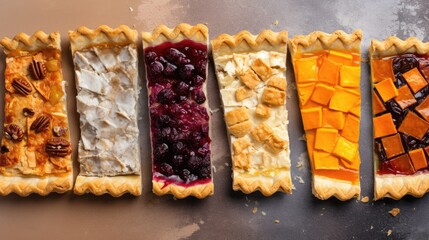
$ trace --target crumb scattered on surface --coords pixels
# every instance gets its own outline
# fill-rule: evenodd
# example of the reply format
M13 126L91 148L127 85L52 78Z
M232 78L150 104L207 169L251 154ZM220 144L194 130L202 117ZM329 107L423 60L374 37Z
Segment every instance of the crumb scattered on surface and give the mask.
M253 207L252 212L254 215L258 210L258 208L257 207Z
M400 209L398 208L394 208L388 212L393 216L394 217L395 217L400 213Z
M364 196L361 200L363 203L367 203L369 201L369 197L368 196Z
M221 108L214 108L216 109L212 109L209 111L213 114L221 110L219 109Z
M374 228L371 224L370 229L372 230Z
M279 224L280 222L280 220L276 220L278 219L274 220L274 223Z
M306 142L306 137L304 133L302 136L298 138L299 141L303 141Z
M229 166L229 162L228 164L226 161L225 166Z
M292 183L292 190L296 190L296 188Z
M217 171L216 166L212 165L213 172L216 173Z
M390 236L392 234L392 230L390 228L387 232L387 236Z
M368 62L368 58L366 58L362 57L361 60L361 62L366 63Z
M266 216L266 213L263 211L260 213L264 216Z
M200 220L200 223L201 225L205 223L203 220Z
M299 156L298 161L296 166L299 170L303 170L307 162L308 157L308 153L306 152L302 152Z
M132 12L135 10L131 7L129 7L129 11Z
M279 23L278 19L277 21L276 19L273 24L276 25L280 24Z
M304 184L305 182L302 178L301 176L294 176L294 180L297 180L298 178L298 182L301 184Z
M248 207L249 206L246 202L245 206Z

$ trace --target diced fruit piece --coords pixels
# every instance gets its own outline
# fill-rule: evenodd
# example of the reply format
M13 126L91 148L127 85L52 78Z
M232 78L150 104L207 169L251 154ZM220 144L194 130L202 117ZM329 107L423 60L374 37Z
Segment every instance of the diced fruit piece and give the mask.
M314 91L311 97L311 100L315 102L319 103L323 105L327 105L334 94L335 93L335 89L333 87L323 84L316 84Z
M298 84L310 82L315 82L317 78L317 57L312 57L310 58L303 58L296 60L295 59L295 64L296 76L297 76L296 80Z
M391 136L385 137L381 139L384 151L386 154L387 158L391 158L404 153L405 152L402 143L401 138L399 134L396 134Z
M417 59L413 56L402 56L398 57L395 57L393 60L393 65L392 63L394 73L396 74L399 73L403 74L412 69L419 66L419 63Z
M376 83L380 82L386 79L391 79L393 82L395 79L392 64L393 59L382 59L380 60L372 60L371 64L372 78L373 82Z
M421 116L425 118L425 120L429 122L429 97L426 97L415 109Z
M257 86L260 81L259 77L250 69L247 70L247 71L239 75L239 78L242 83L248 87L248 88L253 89Z
M240 88L236 90L235 95L237 101L239 102L252 96L253 95L253 91L246 87L240 87Z
M359 135L360 123L359 118L354 116L351 114L347 114L344 124L344 127L342 133L341 131L341 136L349 140L349 141L356 142L356 144L359 140Z
M398 96L398 91L393 82L392 79L384 79L384 80L375 84L374 85L377 91L381 97L383 101L384 102L385 102L397 96Z
M233 153L235 154L239 154L241 153L250 146L252 145L249 139L247 138L240 138L232 142L233 149Z
M304 84L299 84L297 85L299 98L300 102L300 105L303 106L305 105L312 95L313 91L315 87L315 83L308 83Z
M57 104L64 95L64 93L61 85L55 84L57 85L52 85L50 91L51 92L49 96L49 102L53 105Z
M301 109L302 121L303 121L304 129L304 130L308 130L317 128L321 127L322 123L322 108L320 107L314 107L316 108Z
M408 86L406 84L404 85L398 89L398 97L397 95L394 99L402 109L404 109L408 107L417 102L410 90Z
M359 100L358 102L356 102L354 106L351 108L349 112L355 115L355 116L360 117L361 113L361 109L360 102Z
M395 126L393 122L392 115L389 113L387 113L377 117L374 117L373 121L374 129L374 138L378 138L390 135L397 133L396 127Z
M402 122L399 128L398 127L398 131L414 137L420 140L421 140L426 133L429 129L429 123L424 120L416 115L414 112L409 111Z
M424 152L422 148L418 148L420 149L416 149L409 152L409 155L410 157L415 170L417 171L421 169L427 168L428 165L427 162Z
M343 129L344 125L344 114L343 112L331 110L327 108L323 108L322 112L323 116L322 121L322 127L331 127L339 130Z
M269 138L274 132L269 125L264 122L259 125L253 128L251 132L251 136L257 141L259 142L263 142Z
M227 126L231 126L244 121L249 120L249 113L247 108L245 107L240 107L226 113L225 115L225 119Z
M261 100L262 102L267 104L270 106L283 106L285 103L286 96L286 92L283 90L279 90L275 88L271 87L265 87L263 92L262 95Z
M373 102L373 113L374 117L375 115L383 112L387 110L381 101L379 97L375 91L374 89L373 91L373 99L372 104Z
M328 59L329 59L337 63L349 65L352 64L353 56L349 53L332 50L329 51Z
M327 58L324 58L320 67L320 69L318 75L318 80L332 85L337 85L340 71L340 64L338 64Z
M330 109L345 112L349 112L351 108L355 106L355 104L359 102L360 98L360 96L353 92L340 87L335 87L335 92L330 101L329 106Z
M348 66L342 65L340 71L340 85L343 87L353 87L358 88L360 85L360 67L358 66Z
M243 153L239 154L232 156L233 167L235 168L244 169L248 169L250 166L250 158L249 153Z
M408 154L403 154L390 160L389 162L395 171L402 174L413 174L415 171L412 165Z
M334 149L336 145L338 137L338 130L334 129L326 128L320 128L316 130L315 147L315 149L322 150L326 152L331 153Z
M271 108L263 104L258 104L256 108L255 113L256 115L261 117L266 118L270 117L271 113Z
M314 162L314 166L315 170L327 169L332 170L338 170L339 168L339 158L328 153L321 151L319 151L315 150L313 154Z
M228 129L231 134L236 137L239 138L243 137L250 132L252 127L252 123L248 120L247 121L241 122L231 126L228 126Z
M255 59L251 65L251 67L262 80L265 81L272 75L272 70L270 66L265 63L262 59L258 58L256 60Z
M358 144L356 143L354 143L340 136L334 149L333 154L345 160L350 162L350 163L354 160L356 155L358 151Z
M288 144L289 143L277 135L275 134L273 134L268 140L268 141L266 144L267 149L276 154L288 148Z
M348 160L340 159L340 162L345 168L353 170L359 171L360 161L359 151L358 151L355 157L352 162L346 161Z
M271 78L267 81L267 86L273 87L280 90L285 91L286 89L287 84L286 79L281 77L275 76Z
M414 94L415 93L416 93L426 86L428 85L428 84L425 79L421 74L418 68L414 68L404 73L403 72L403 76L407 82Z

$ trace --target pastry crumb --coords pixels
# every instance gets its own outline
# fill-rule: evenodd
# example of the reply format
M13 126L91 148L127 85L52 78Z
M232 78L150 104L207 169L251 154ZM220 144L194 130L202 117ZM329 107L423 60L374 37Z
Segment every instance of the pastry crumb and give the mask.
M216 173L217 171L216 166L212 165L213 172Z
M278 219L274 220L274 223L279 224L280 222L280 220L276 220Z
M299 141L303 141L306 142L306 137L304 133L302 136L298 138Z
M276 19L273 24L276 25L280 24L279 23L278 19L277 21Z
M209 111L213 114L221 110L219 109L221 108L214 108L216 109L212 109Z
M296 190L296 188L294 184L292 184L292 190Z
M261 215L266 216L266 213L263 211L261 211Z
M390 228L387 232L387 236L390 236L392 234L392 230Z
M400 213L400 209L398 208L394 208L388 212L393 216L394 217L395 217Z
M305 182L302 178L301 176L294 176L294 180L297 180L298 178L298 182L301 184L304 184Z
M258 210L258 208L257 207L253 207L252 212L254 215Z
M366 203L368 203L369 199L369 197L368 196L364 196L361 200L361 202Z
M370 229L372 230L374 228L371 224Z
M229 165L230 164L226 162L225 165L226 166L228 167Z
M132 12L135 10L131 7L129 7L129 11Z
M361 60L361 62L366 63L368 62L368 58L366 58L362 57Z
M249 206L246 202L245 206L248 207Z

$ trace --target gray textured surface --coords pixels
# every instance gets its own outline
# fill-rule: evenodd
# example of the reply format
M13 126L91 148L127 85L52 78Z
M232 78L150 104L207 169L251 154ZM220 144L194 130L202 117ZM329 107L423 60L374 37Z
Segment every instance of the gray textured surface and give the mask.
M117 199L106 196L75 196L70 193L62 195L53 194L47 197L33 196L22 198L15 195L0 198L0 232L3 239L98 239L101 235L105 239L176 239L181 238L206 239L387 239L387 230L392 229L391 239L429 239L429 200L428 196L421 199L406 197L400 201L384 200L376 202L363 203L355 201L341 202L336 200L320 201L312 196L310 175L307 163L302 169L296 168L298 158L306 156L304 142L298 140L303 134L298 108L296 92L293 88L293 69L288 63L289 99L287 106L290 113L290 132L292 155L292 177L296 189L292 195L277 194L267 199L258 193L247 195L231 191L230 160L226 139L226 134L221 110L213 114L213 143L215 174L215 195L205 200L188 199L184 200L173 200L170 196L158 197L151 194L147 107L143 107L140 125L142 142L143 194L138 198L127 196ZM371 38L382 39L390 35L401 37L416 36L425 41L429 41L429 2L425 0L416 1L382 0L357 2L352 0L306 1L258 1L254 0L184 1L156 0L150 1L118 1L113 3L100 0L89 2L81 0L65 1L40 1L4 2L0 10L0 36L12 36L21 31L32 33L36 30L59 31L63 37L63 54L64 76L69 82L68 92L71 129L75 150L78 137L78 121L75 104L74 78L66 31L82 25L93 27L103 24L114 26L125 24L135 27L139 31L150 31L157 25L162 23L172 26L182 22L194 23L207 23L211 38L223 33L233 34L244 29L256 33L263 29L288 30L290 35L305 34L315 30L330 32L341 29L349 32L360 27L364 32L362 48L365 59ZM370 110L369 66L362 63L362 100L361 153L362 195L372 197L373 180L372 169ZM220 98L215 81L213 64L209 67L209 98L211 110L219 108ZM399 207L402 212L394 218L387 212L394 207ZM147 94L144 90L141 95L141 104L145 106ZM0 73L4 72L4 55L1 55ZM1 96L0 107L5 103ZM305 182L299 184L299 177ZM5 79L1 74L0 83ZM0 113L1 121L4 113Z

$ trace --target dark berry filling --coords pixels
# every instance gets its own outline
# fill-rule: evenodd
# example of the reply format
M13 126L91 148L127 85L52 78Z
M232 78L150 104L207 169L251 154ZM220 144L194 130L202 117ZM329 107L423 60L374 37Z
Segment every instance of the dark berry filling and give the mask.
M423 77L428 81L426 74L423 73L429 72L429 56L424 56L412 54L406 54L393 57L392 67L396 79L395 86L398 88L407 84L406 80L402 75L416 67L419 70ZM404 163L401 163L397 156L388 158L383 145L382 140L379 138L374 140L374 149L375 153L378 157L379 161L378 174L414 174L415 170L413 168L408 162L408 160L404 160ZM396 101L392 99L384 103L387 112L391 113L394 124L397 129L400 127L408 112L413 112L423 118L416 109L429 95L429 84L417 92L413 94L416 102L403 110ZM409 152L420 148L424 149L429 146L429 130L421 140L398 131L405 154ZM417 170L420 171L426 171L429 170L427 166L426 168ZM429 158L425 150L426 161ZM385 112L376 115L378 116L387 113Z
M211 181L210 147L209 126L209 118L207 110L202 104L207 100L203 90L203 84L206 80L207 46L188 40L175 43L167 42L157 46L145 48L145 60L148 81L151 127L153 170L153 178L165 182L165 186L172 183L186 186Z

